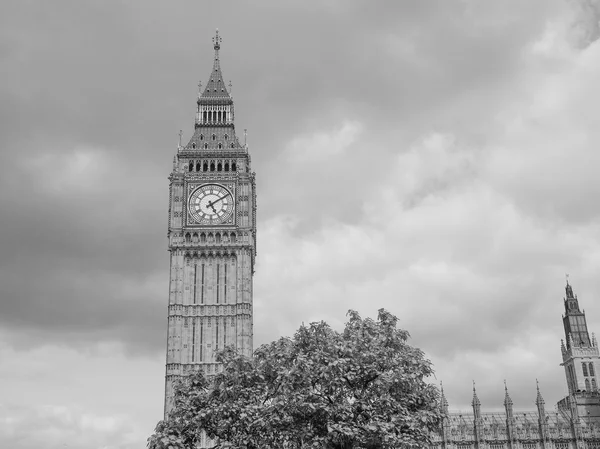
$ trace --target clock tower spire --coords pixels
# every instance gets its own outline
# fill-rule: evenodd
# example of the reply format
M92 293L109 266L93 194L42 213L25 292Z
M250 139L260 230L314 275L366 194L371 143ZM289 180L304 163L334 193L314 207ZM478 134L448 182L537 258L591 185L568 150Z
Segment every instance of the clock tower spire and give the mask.
M173 383L178 377L200 369L208 376L217 373L221 367L216 361L216 353L226 347L232 347L241 354L251 357L253 350L253 279L256 250L256 208L255 175L251 170L250 157L245 147L240 144L235 132L233 99L223 80L219 56L222 41L217 29L213 42L215 53L212 71L202 90L199 84L194 132L187 144L178 146L173 171L169 177L168 247L170 258L165 403L165 416L172 407Z

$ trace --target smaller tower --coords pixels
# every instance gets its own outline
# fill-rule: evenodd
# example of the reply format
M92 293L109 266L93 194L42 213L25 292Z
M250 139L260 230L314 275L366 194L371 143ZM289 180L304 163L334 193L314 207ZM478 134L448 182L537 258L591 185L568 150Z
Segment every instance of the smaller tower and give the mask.
M549 443L549 432L546 412L545 409L545 402L540 392L538 380L536 378L536 390L537 388L536 404L538 412L538 420L539 432L544 448L548 447Z
M475 385L475 381L473 381L473 395L472 404L474 416L474 434L475 446L479 447L481 442L483 431L483 422L481 414L481 405L480 401L477 396Z
M505 395L504 404L506 416L506 422L507 438L509 442L509 448L513 448L516 447L516 421L513 412L513 404L512 400L509 395L506 383L504 380L505 391Z
M441 393L440 402L440 409L443 416L442 418L441 431L442 447L443 449L447 448L448 432L450 428L449 413L449 405L444 392L443 385L440 381L440 389Z
M577 295L573 294L573 289L567 280L565 288L565 298L563 299L565 310L563 321L566 345L561 341L562 366L564 366L569 395L558 402L558 407L573 419L594 420L600 420L600 394L598 390L598 379L597 374L600 367L600 353L595 337L590 338L586 320L585 312L580 310Z

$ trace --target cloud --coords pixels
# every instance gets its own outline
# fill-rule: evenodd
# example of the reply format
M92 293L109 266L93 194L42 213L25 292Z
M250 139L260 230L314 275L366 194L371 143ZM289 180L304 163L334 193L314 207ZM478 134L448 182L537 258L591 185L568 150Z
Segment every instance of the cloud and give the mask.
M85 449L125 449L139 447L140 432L132 422L122 415L100 415L84 410L57 405L33 406L4 406L0 404L0 441L14 449L31 449L41 447L52 449L74 448ZM36 427L32 432L32 425Z
M571 43L581 48L584 48L590 45L600 37L600 3L596 0L570 0L574 11L574 17L571 26L571 30L570 38Z
M286 162L292 164L305 163L335 163L336 159L331 158L342 156L347 151L349 146L355 142L361 131L361 124L358 122L349 122L342 123L338 130L329 133L325 132L316 133L310 136L302 136L294 138L287 146L282 155Z

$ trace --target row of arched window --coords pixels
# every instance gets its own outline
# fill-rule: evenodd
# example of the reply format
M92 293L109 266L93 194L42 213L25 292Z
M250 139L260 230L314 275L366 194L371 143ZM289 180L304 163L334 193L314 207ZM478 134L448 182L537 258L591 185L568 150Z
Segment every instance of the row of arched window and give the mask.
M585 381L585 387L586 391L591 391L595 392L598 391L597 383L595 378L592 378L591 380L586 378Z
M217 231L213 236L213 232L206 234L203 232L199 234L195 232L190 234L189 232L185 234L185 243L211 243L232 242L236 242L237 237L235 232L228 233L226 232L221 233Z
M591 376L595 376L594 366L592 362L582 362L582 365L583 375L587 377L588 375ZM589 366L589 370L588 368Z
M223 172L237 171L236 162L227 160L223 161L222 160L214 161L190 160L188 164L188 172L213 172L215 171L220 172L225 171Z
M216 134L213 133L211 136L211 140L214 141L215 141L217 137ZM202 142L204 139L204 135L200 133L199 138ZM228 134L224 134L223 138L225 139L223 140L228 140L229 137Z
M203 111L203 122L206 123L211 123L216 122L218 123L223 122L227 122L227 112L225 111Z
M216 145L218 149L222 149L225 147L223 143L220 142ZM208 143L204 143L203 147L204 149L208 149L209 147ZM192 149L196 149L197 147L196 142L192 143ZM233 142L230 144L230 148L235 148L235 144Z

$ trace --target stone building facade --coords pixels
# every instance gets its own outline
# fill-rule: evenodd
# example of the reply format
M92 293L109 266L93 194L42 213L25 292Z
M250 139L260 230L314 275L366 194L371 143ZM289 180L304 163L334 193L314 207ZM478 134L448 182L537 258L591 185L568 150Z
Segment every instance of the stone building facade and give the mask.
M568 281L565 290L563 324L565 332L565 340L561 340L562 363L564 367L568 389L568 395L557 403L557 411L547 410L538 384L536 399L536 410L523 412L513 411L513 403L505 384L504 414L481 411L481 404L473 386L472 414L450 412L442 387L441 408L445 417L439 432L434 435L432 448L471 449L600 449L600 393L598 389L598 372L600 368L600 355L597 341L594 335L590 338L585 315L580 309L578 299Z
M204 89L199 85L194 132L188 143L182 146L181 138L174 158L172 172L169 177L168 248L170 255L170 267L165 398L165 416L172 407L173 383L176 378L195 370L200 370L209 375L219 371L215 353L230 345L243 355L251 356L253 351L253 278L256 253L256 202L255 175L251 169L251 161L246 143L241 143L236 135L234 123L235 114L231 86L225 84L220 65L219 54L221 39L217 31L213 39L214 53L213 67Z

